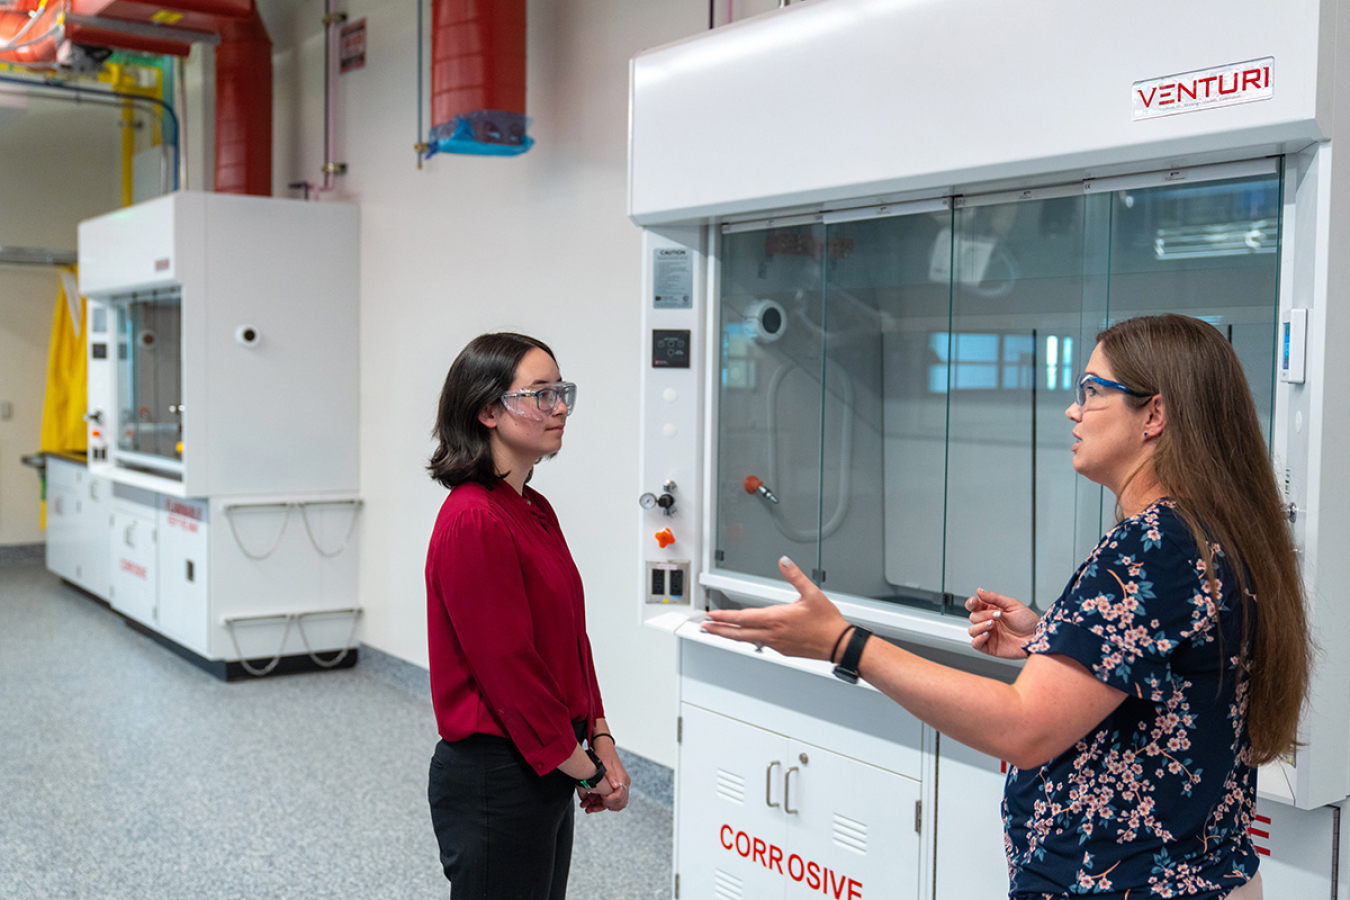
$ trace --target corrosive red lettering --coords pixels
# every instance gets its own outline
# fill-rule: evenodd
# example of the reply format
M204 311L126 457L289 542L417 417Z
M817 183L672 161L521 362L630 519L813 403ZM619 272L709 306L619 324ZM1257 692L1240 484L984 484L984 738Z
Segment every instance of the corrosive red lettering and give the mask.
M724 849L787 877L798 883L804 883L808 888L839 900L863 900L863 883L814 861L808 861L795 852L785 856L785 851L776 845L725 824L719 828L719 843Z

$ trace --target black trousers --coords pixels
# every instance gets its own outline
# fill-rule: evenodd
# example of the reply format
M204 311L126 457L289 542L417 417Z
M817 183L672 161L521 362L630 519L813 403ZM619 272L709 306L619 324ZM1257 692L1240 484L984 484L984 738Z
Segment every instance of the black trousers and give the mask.
M487 735L476 735L454 743L439 741L430 765L428 800L444 873L451 884L451 900L564 900L573 842L575 783L558 770L539 777L508 739Z

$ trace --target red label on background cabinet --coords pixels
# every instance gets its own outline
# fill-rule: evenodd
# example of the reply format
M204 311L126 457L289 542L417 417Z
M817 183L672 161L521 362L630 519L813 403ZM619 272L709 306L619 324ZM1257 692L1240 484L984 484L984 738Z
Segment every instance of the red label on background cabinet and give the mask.
M165 498L165 511L171 513L197 520L201 520L203 516L202 508L198 506L184 503L171 499Z
M167 524L171 527L180 529L190 533L197 533L199 529L199 523L182 517L176 514L171 514L167 516Z

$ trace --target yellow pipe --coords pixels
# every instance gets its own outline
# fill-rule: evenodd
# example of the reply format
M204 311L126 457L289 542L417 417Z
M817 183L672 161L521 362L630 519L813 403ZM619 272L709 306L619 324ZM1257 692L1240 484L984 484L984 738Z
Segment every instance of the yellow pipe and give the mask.
M122 206L130 206L134 201L134 160L135 150L134 111L130 101L125 101L122 106L121 126L123 130L122 137L121 162L122 186Z

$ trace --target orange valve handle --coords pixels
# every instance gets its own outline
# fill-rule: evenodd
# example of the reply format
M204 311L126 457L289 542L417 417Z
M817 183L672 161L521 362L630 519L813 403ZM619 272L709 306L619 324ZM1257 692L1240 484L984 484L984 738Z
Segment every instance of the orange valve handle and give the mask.
M662 549L663 549L675 542L675 538L669 527L653 535Z

